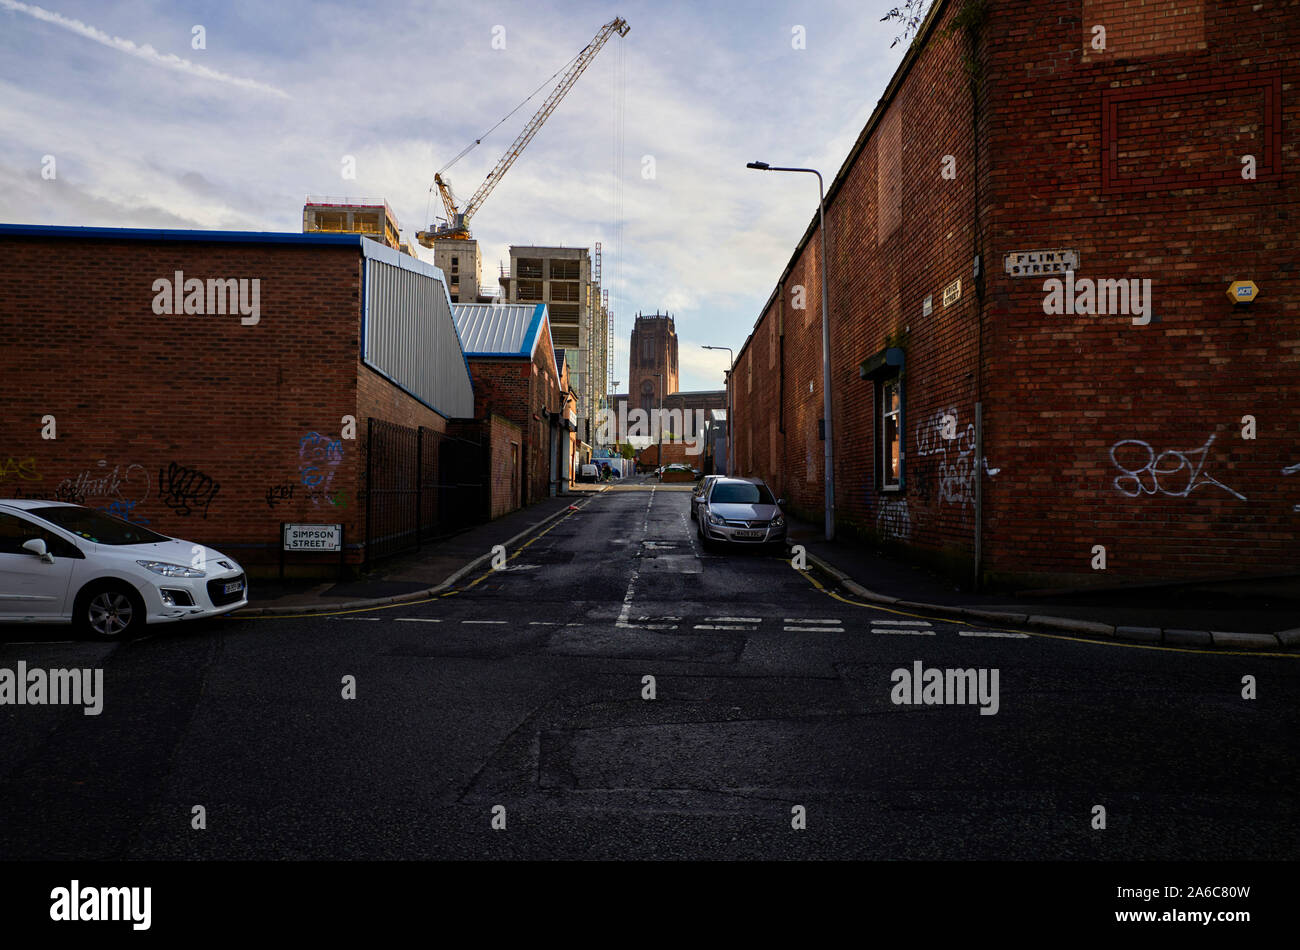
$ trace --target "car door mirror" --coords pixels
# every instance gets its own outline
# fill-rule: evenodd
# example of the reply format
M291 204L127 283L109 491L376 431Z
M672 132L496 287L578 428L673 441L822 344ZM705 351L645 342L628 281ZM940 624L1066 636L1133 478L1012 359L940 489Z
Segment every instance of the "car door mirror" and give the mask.
M53 563L54 558L48 551L44 540L37 538L23 542L22 548L37 556L43 561L47 563Z

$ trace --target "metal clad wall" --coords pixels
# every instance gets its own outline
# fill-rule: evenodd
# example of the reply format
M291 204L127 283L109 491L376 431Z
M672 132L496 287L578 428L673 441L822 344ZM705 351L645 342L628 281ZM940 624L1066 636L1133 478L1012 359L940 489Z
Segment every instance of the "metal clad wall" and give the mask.
M473 393L468 371L454 327L444 287L432 276L369 256L366 261L367 306L365 360L410 393L449 418L473 416Z

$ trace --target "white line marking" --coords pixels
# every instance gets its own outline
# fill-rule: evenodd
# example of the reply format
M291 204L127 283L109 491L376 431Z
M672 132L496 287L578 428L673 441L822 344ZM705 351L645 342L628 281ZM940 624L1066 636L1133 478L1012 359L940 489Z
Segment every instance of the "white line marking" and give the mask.
M367 617L346 616L335 619L358 621L378 621L382 619L378 617Z
M496 625L504 625L508 623L508 621L491 620L462 620L461 624L473 624Z
M725 630L748 631L753 631L759 629L755 626L726 624L696 624L693 629L702 630Z
M717 617L705 617L705 621L728 623L761 623L762 618L742 617L730 617L721 616Z
M936 633L931 630L909 629L895 629L887 628L879 629L873 627L871 632L877 634L904 635L911 635L932 636Z
M788 626L783 628L783 632L796 632L800 633L807 632L817 632L840 633L845 632L843 627L792 627Z
M927 627L931 626L930 622L920 621L902 621L880 620L872 620L873 625L892 626L904 626Z
M439 619L429 618L402 617L400 618L394 618L400 622L413 622L436 623L443 622Z
M843 622L836 618L784 618L784 623L793 624L839 624Z
M530 625L559 625L559 622L545 622L533 621L528 623Z
M957 632L961 636L976 637L1003 638L1028 638L1029 634L1008 632L990 631L961 630Z

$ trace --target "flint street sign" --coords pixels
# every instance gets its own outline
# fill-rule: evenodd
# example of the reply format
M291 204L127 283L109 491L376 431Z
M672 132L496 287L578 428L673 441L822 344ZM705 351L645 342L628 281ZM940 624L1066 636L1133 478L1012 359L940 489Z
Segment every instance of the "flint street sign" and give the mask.
M1251 280L1238 280L1229 285L1226 292L1229 298L1235 303L1250 303L1256 298L1260 290Z
M1008 276L1018 278L1063 273L1069 270L1078 271L1079 256L1077 250L1069 249L1040 249L1025 251L1014 251L1007 254L1004 260L1005 271Z
M283 549L287 551L307 551L338 552L342 551L342 524L284 524Z

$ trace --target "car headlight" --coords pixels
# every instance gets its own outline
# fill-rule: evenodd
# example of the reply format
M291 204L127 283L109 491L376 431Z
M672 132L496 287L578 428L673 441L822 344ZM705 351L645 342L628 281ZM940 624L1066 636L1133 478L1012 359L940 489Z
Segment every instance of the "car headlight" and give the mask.
M711 524L722 525L725 523L725 519L719 515L711 511L708 514L708 519Z
M165 562L137 560L137 564L152 572L166 577L179 578L201 578L207 576L204 572L188 566Z
M770 525L771 527L778 528L783 527L785 523L783 516L779 514L771 520Z

